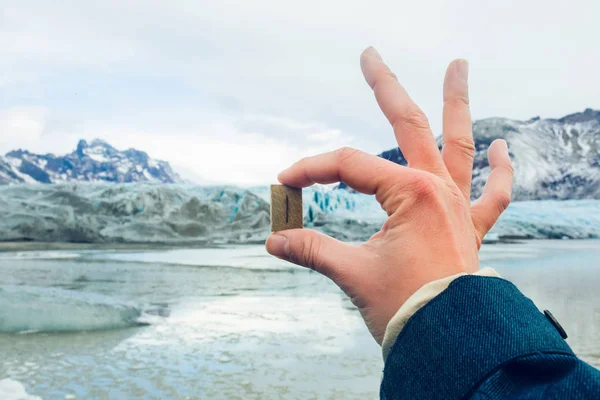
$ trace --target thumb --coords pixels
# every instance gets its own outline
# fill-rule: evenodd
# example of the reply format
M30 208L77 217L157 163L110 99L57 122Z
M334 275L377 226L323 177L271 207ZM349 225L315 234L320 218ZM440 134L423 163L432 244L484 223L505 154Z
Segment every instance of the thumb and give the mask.
M266 241L266 249L271 255L314 270L328 277L338 284L343 290L350 278L356 275L356 271L362 258L360 248L342 242L316 231L307 229L292 229L272 234Z

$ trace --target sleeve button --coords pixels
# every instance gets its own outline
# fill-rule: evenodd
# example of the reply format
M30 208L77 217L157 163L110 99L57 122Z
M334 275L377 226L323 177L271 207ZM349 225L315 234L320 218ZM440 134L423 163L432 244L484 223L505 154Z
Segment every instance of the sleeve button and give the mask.
M551 323L556 329L560 335L563 339L567 339L568 335L564 329L558 321L549 310L544 310L543 312L544 314Z

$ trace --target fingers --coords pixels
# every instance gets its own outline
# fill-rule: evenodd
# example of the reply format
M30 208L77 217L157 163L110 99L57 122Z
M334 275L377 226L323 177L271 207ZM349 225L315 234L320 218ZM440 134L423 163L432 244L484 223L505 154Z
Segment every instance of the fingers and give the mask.
M471 209L472 216L475 227L481 238L490 230L503 211L507 208L511 200L511 194L513 174L513 168L509 156L507 144L504 140L495 140L488 149L488 157L491 170L482 195L473 205Z
M379 106L393 127L398 144L410 166L441 175L446 172L435 140L430 129L427 118L409 96L403 86L399 84L396 77L385 64L377 51L370 46L361 54L361 67L366 81L373 90Z
M352 278L357 276L359 267L367 262L364 250L339 241L333 238L313 230L305 229L293 229L275 233L267 239L266 248L269 253L277 257L314 270L328 277L338 284L344 291L348 290L352 282Z
M392 193L389 189L393 187L400 190L414 180L415 172L406 167L401 166L379 157L346 147L335 151L305 158L299 161L286 170L280 173L278 178L281 183L289 186L301 188L317 183L326 184L336 182L344 182L350 187L362 193L369 194L376 194L377 198L384 210L390 214L397 199L390 199L390 196L399 192Z
M473 160L475 149L472 134L472 127L469 106L468 83L468 61L459 59L452 62L448 67L444 82L443 96L444 100L443 117L443 144L442 157L449 174L460 189L467 201L470 201L470 193L472 174Z

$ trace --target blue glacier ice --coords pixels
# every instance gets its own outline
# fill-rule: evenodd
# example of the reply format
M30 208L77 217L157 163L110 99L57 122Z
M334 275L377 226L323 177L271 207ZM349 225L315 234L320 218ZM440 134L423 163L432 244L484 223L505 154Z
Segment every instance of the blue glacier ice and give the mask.
M510 239L595 239L600 237L600 200L572 200L562 201L546 200L544 201L529 201L513 202L486 237L487 240ZM380 228L387 217L373 197L340 190L312 190L304 194L306 223L336 236L349 240L366 240Z
M499 237L510 237L540 239L596 239L600 237L600 200L570 200L564 201L548 200L546 201L533 201L513 202L504 213L488 235L492 238Z

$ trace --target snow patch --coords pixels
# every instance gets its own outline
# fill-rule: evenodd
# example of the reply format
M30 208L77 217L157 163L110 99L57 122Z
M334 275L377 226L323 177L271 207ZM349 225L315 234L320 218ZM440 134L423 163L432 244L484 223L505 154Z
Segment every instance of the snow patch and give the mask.
M22 164L22 160L18 159L14 159L9 157L8 159L10 164L11 164L11 170L14 174L20 178L21 178L24 183L37 183L37 181L30 176L19 171L19 169Z
M151 175L147 169L144 169L143 172L143 176L149 181L153 181L155 180L152 175Z
M28 394L23 384L18 381L7 378L0 380L0 399L5 400L42 400L41 397L36 396Z
M17 158L9 157L6 158L6 159L10 165L17 169L21 167L22 163L22 160Z
M47 165L48 161L45 159L36 159L36 160L35 164L41 169L45 169Z
M110 162L110 158L106 155L106 151L104 147L99 146L95 146L93 147L89 147L83 150L84 155L85 154L93 160L97 162L103 163Z

